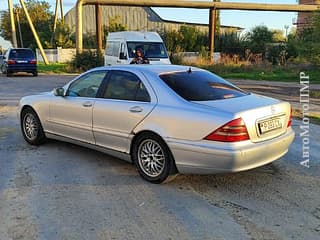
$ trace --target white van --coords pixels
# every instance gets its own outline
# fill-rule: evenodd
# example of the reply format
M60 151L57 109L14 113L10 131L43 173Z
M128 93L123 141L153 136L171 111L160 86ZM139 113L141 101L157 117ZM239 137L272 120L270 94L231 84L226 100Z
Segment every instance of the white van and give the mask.
M121 32L112 32L108 35L106 44L105 55L105 65L126 64L130 64L135 55L137 49L141 49L145 57L149 60L150 64L171 64L164 44L161 38L158 33L154 32L144 32L126 31Z

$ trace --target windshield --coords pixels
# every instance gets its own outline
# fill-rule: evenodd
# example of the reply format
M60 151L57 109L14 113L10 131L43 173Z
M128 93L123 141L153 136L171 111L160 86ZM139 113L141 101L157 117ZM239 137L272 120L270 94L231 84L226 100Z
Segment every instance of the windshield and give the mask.
M34 55L33 51L30 49L12 49L10 53L9 59L10 58L24 58L22 59L28 58L26 59L31 58L29 59L34 58L35 58Z
M132 58L136 57L135 54L138 49L141 49L144 56L148 58L168 58L168 56L165 48L163 43L161 42L127 42L128 48L129 57Z
M186 100L191 101L206 101L240 97L248 94L237 87L217 76L209 72L205 71L186 71L184 72L176 72L164 74L160 75L160 78L173 90L179 95Z

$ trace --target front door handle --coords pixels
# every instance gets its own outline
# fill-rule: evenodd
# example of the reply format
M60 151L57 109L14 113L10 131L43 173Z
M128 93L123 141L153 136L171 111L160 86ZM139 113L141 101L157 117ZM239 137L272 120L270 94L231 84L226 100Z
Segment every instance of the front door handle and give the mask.
M92 107L92 102L85 102L81 105L84 107Z
M142 110L144 109L139 106L135 106L129 109L129 111L133 113L136 113L144 111Z

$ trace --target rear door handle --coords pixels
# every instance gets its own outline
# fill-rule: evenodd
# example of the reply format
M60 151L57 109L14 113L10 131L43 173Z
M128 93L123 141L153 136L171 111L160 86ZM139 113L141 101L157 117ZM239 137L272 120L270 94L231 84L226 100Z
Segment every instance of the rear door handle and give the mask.
M84 107L92 107L92 102L85 102L81 105Z
M144 111L142 110L144 109L139 106L135 106L129 109L129 111L133 113L136 113Z

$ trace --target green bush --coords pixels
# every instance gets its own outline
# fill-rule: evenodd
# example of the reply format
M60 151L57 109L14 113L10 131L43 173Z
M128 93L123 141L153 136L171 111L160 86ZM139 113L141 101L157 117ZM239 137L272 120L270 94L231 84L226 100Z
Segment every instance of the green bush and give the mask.
M75 71L78 72L83 72L96 67L103 66L104 64L104 58L101 52L100 52L96 50L86 50L81 53L77 54L70 63L71 68Z

